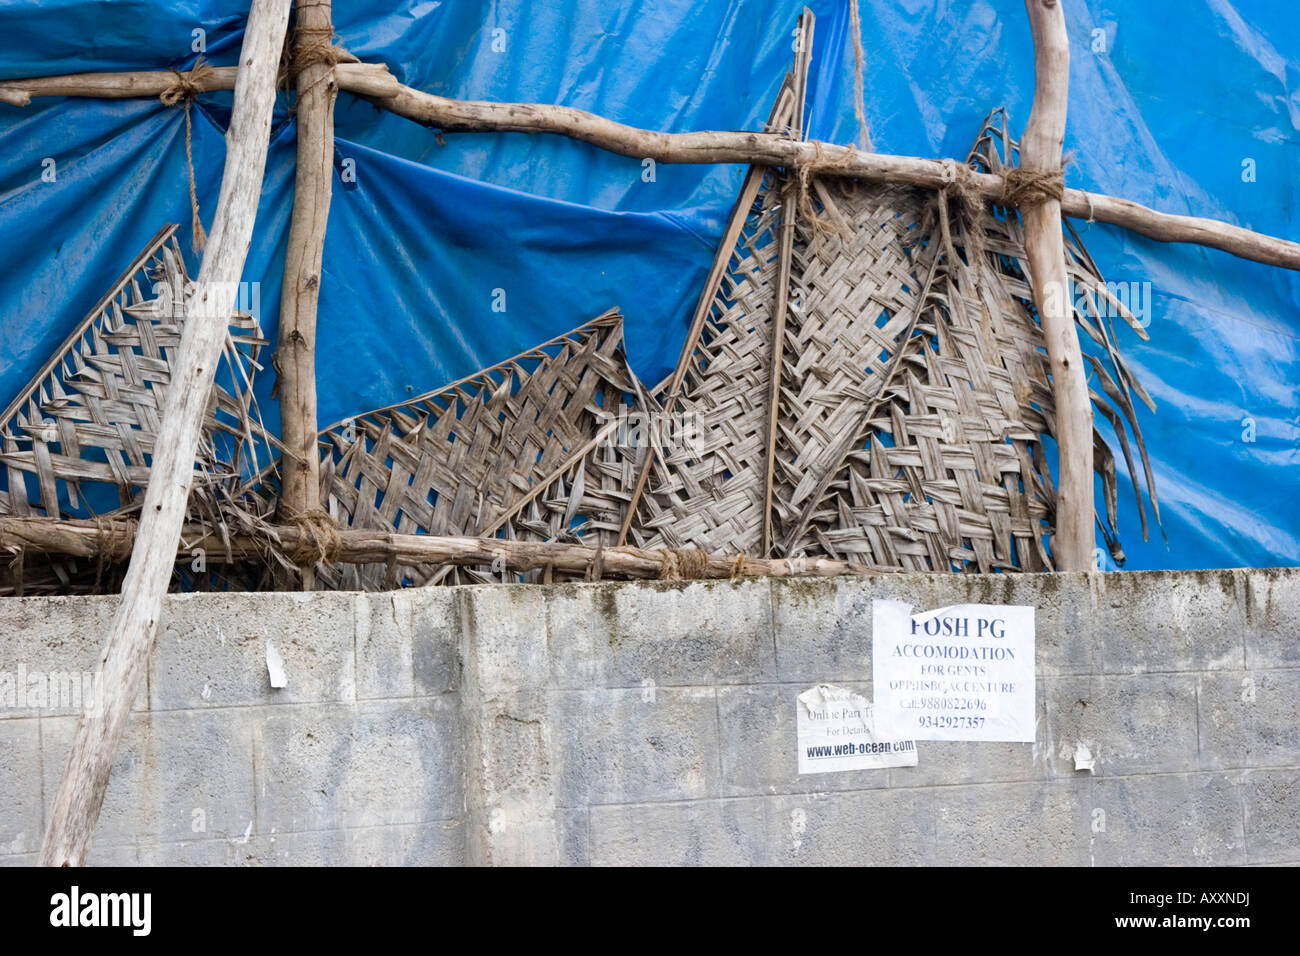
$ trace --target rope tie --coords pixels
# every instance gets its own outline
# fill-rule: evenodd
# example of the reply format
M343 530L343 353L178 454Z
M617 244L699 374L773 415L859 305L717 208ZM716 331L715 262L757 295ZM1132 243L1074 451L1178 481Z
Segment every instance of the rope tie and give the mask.
M184 72L172 69L175 79L174 83L160 94L160 99L163 105L170 107L184 100L190 100L205 90L206 82L216 71L199 56L191 70Z
M664 549L661 554L660 580L689 580L702 578L709 565L709 554L701 549L688 548L690 549Z
M1004 186L1000 202L1003 206L1023 209L1037 206L1052 200L1060 201L1064 194L1063 174L1059 171L1043 171L1029 170L1017 167L1008 169L1004 175Z
M858 0L850 0L850 31L852 35L854 56L854 109L859 131L859 148L866 150L874 150L869 133L865 113L864 82L864 52L862 42L862 32Z
M744 552L740 552L735 558L730 569L730 576L732 579L744 576L745 570L745 565L748 559L748 555Z
M955 196L965 207L967 211L973 215L982 209L983 201L975 175L975 171L969 166L951 159L942 160L943 171L944 191Z
M851 239L851 231L847 231L838 223L817 215L810 199L810 186L812 177L822 170L847 166L853 161L853 150L845 150L839 159L831 160L826 158L823 144L815 139L812 143L816 157L811 161L799 164L795 176L787 180L784 189L796 189L797 216L810 226L814 239L835 238L846 240Z
M308 67L323 64L330 66L336 66L342 62L360 62L342 47L334 47L335 34L333 27L323 26L300 26L295 28L290 48L292 52L287 78L294 79Z
M658 576L660 580L680 580L680 572L675 550L669 549L664 549L660 555L661 563L660 570Z
M129 555L135 538L138 522L133 519L125 519L123 530L117 531L115 520L97 515L93 519L96 532L96 572L93 593L99 593L105 570L112 561Z
M342 540L335 522L327 512L320 508L314 508L306 511L287 515L288 522L298 529L298 537L294 547L285 553L296 566L304 568L319 563L330 565L338 563L342 550Z
M188 171L188 181L192 215L192 249L196 252L202 251L206 243L206 234L202 225L197 197L192 147L191 101L205 89L205 82L215 71L199 57L190 71L184 73L172 69L176 81L159 95L163 106L171 107L183 102L185 125L185 146Z

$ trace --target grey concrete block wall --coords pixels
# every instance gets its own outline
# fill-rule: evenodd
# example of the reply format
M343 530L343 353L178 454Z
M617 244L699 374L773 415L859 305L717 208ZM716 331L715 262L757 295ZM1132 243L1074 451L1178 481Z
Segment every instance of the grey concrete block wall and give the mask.
M1300 570L977 576L900 575L853 579L471 587L373 594L210 594L171 596L102 813L92 863L205 865L344 864L1270 864L1300 861ZM796 763L795 696L816 682L832 682L871 697L872 598L902 599L922 610L971 601L1036 607L1037 738L1034 744L919 742L917 767L799 776ZM31 864L78 718L59 681L92 670L113 604L112 598L0 599L0 864ZM4 679L21 668L44 692L7 703ZM268 686L266 644L283 657L289 686ZM1073 768L1077 742L1097 757L1094 774Z
M464 861L462 720L455 685L456 638L445 619L436 627L417 627L406 595L308 594L194 594L169 596L142 690L114 767L90 860L100 864L458 864ZM42 706L0 709L0 863L29 863L39 848L50 803L61 777L78 718L50 694ZM112 597L0 599L0 705L4 699L4 675L21 671L40 682L55 673L92 671L114 606ZM284 660L289 686L272 690L265 661L269 642Z

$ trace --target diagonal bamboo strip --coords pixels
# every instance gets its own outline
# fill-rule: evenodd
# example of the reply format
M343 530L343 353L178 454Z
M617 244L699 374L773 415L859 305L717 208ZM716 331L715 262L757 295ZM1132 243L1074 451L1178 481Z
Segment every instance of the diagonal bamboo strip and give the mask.
M764 479L764 494L759 551L765 557L770 554L773 539L772 524L775 461L780 413L780 400L786 320L789 301L791 262L796 221L799 209L799 188L807 185L799 177L792 177L787 182L782 208L775 296L773 311L770 378L767 398L768 420L767 445ZM793 72L794 86L794 112L789 134L794 141L802 140L808 70L811 59L815 22L812 12L806 6L798 24L798 44Z
M748 170L731 213L708 276L703 288L676 366L663 392L662 408L665 415L672 414L706 323L715 305L715 300L722 285L732 253L739 239L768 172L767 167L755 165ZM652 446L641 463L617 539L619 546L625 543L646 488L658 450ZM769 115L767 126L771 129L782 129L794 120L794 80L788 74Z

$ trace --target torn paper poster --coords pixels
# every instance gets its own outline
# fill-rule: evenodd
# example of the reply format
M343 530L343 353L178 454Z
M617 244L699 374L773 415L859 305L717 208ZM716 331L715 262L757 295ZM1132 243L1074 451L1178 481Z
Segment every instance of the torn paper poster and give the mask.
M874 732L871 703L863 696L847 689L827 684L820 684L798 695L796 703L797 716L798 774L804 774L917 765L917 752L913 740L880 740Z
M281 655L272 643L266 642L266 662L271 688L283 688L287 686L287 680Z
M1034 742L1036 729L1035 639L1034 607L966 604L913 614L911 604L877 599L873 603L873 679L876 730L882 737L940 740Z

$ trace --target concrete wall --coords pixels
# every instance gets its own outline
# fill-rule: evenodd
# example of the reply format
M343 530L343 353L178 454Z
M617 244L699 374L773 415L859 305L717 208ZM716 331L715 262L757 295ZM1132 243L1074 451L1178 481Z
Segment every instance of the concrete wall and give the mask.
M675 863L1198 864L1300 863L1300 570L1111 574L879 577L870 579L460 588L386 594L249 594L172 596L100 822L93 862L227 864L324 863ZM795 695L820 681L871 691L871 598L896 597L924 609L964 602L1030 604L1037 608L1038 735L1035 745L918 742L918 767L799 776L796 772ZM5 700L5 678L91 669L112 610L112 598L0 599L0 863L32 862L77 720L57 700ZM289 686L271 690L265 660L269 640L284 657ZM1075 742L1084 740L1098 758L1095 775L1073 770Z

